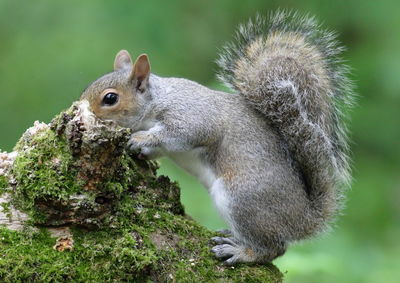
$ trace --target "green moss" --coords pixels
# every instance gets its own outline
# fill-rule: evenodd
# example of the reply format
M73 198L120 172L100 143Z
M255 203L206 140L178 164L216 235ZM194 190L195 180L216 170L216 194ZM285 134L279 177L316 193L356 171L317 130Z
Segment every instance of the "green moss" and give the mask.
M71 252L57 252L52 247L56 241L43 229L37 232L15 232L0 228L0 252L3 256L0 262L0 278L1 282L34 281L59 282L64 281L85 282L118 282L122 281L141 282L166 282L175 280L181 282L281 282L281 277L278 270L271 265L263 266L247 266L225 267L211 255L208 239L213 234L185 217L169 215L168 219L162 217L144 227L133 224L123 229L110 229L90 232L80 229L74 229L73 233L75 241L74 248ZM167 228L159 228L159 224L170 221L174 223ZM154 235L158 235L158 239L164 243L155 244Z
M10 203L4 202L0 204L1 208L1 210L10 220L11 218L11 210Z
M0 237L1 241L0 250L4 256L0 262L0 278L2 282L29 282L33 281L50 282L62 282L71 280L81 282L100 282L117 280L121 278L128 280L140 279L136 276L151 263L154 255L144 249L139 250L135 249L135 240L127 234L110 234L105 232L77 233L77 240L73 251L61 253L53 249L54 241L44 230L31 234L26 234L0 229Z
M5 190L5 189L9 187L9 185L8 178L6 176L2 175L0 175L0 196Z

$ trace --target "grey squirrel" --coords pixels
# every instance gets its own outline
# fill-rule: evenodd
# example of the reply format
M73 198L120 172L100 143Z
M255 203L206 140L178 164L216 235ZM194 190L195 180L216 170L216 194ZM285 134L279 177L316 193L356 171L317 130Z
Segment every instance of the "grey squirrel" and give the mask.
M211 251L228 264L243 262L268 262L283 254L289 243L312 236L325 229L339 210L344 188L348 185L350 176L346 130L344 123L345 111L351 103L352 97L351 83L347 78L348 69L338 57L343 49L338 44L333 33L322 30L313 18L280 11L270 15L267 20L259 16L239 29L235 42L227 45L218 61L221 68L219 78L233 88L234 93L215 91L189 80L178 78L163 78L150 73L150 63L146 54L141 54L133 64L129 52L122 50L116 55L113 72L105 75L94 81L83 93L80 99L89 101L90 108L99 118L114 120L120 125L134 130L128 145L148 158L167 156L196 177L208 190L217 208L230 227L230 233L223 237L213 237L215 244Z

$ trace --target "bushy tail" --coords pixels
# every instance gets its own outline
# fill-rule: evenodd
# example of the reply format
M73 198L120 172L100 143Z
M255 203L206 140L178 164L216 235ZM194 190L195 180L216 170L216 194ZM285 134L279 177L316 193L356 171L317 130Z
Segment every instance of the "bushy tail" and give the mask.
M353 95L351 82L347 78L348 69L338 57L343 50L338 44L334 33L322 30L312 17L301 16L297 14L280 11L271 15L267 20L259 16L254 20L239 28L235 42L227 45L220 56L218 63L222 70L218 75L221 80L247 98L248 102L265 115L287 143L294 159L304 178L314 210L322 220L329 220L338 207L341 189L347 185L350 179L346 128L344 123L345 111L351 104Z

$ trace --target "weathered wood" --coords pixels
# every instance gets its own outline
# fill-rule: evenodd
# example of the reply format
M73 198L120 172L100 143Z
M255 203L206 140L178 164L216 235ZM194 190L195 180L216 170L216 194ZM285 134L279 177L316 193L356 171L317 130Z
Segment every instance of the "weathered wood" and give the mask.
M8 194L3 194L0 198L0 225L2 225L6 227L11 230L21 231L24 226L24 224L29 219L28 215L16 209L15 208L14 206L10 204L10 195Z

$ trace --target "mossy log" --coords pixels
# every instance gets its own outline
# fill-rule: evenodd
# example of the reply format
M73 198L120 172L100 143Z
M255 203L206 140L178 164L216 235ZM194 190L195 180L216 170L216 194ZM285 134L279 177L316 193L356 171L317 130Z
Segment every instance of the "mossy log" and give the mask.
M128 129L118 127L112 123L97 120L88 110L86 104L76 102L71 108L61 113L49 124L37 123L25 132L12 153L0 153L0 282L59 282L63 281L90 282L124 281L141 282L281 282L283 276L272 264L262 265L240 265L233 267L225 266L213 257L210 251L211 244L209 239L217 234L204 228L185 215L180 200L180 191L177 185L166 177L156 175L157 163L140 160L124 149L130 134Z

